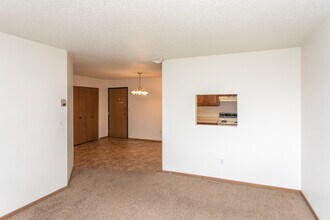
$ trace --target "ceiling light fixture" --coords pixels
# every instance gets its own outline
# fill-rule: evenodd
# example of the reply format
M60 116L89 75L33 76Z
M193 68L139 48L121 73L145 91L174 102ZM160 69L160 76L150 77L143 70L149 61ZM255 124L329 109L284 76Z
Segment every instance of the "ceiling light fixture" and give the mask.
M155 59L151 61L156 64L161 64L164 60L164 58L160 58L162 59Z
M138 72L139 76L139 85L137 89L135 89L132 91L131 92L132 95L141 95L145 96L148 95L148 91L144 90L141 86L141 77L142 73L140 72Z

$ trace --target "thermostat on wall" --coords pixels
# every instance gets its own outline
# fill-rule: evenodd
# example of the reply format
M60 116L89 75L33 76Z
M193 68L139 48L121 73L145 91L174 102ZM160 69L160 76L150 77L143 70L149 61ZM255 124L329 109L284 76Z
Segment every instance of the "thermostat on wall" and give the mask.
M64 107L66 106L66 99L61 99L61 106Z

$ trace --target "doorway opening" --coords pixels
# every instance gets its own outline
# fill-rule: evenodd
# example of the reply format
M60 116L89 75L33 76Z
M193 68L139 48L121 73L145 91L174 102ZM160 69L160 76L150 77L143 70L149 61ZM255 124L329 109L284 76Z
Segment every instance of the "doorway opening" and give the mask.
M130 92L129 87L124 86L105 88L100 88L100 97L99 101L100 111L99 123L101 128L101 137L96 141L86 143L74 148L74 158L75 168L92 169L100 169L124 171L157 172L162 170L162 144L161 140L143 139L139 139L140 136L135 134L133 130L129 133L128 119L134 129L141 128L139 131L144 132L146 137L151 133L155 135L155 131L148 128L148 120L152 119L159 115L160 99L161 87L154 86L154 92L149 96L140 97L130 96ZM141 117L136 117L141 109L149 113L144 115L144 120L140 121ZM131 109L138 110L131 113L127 111ZM153 83L155 81L159 83L158 79L151 79ZM133 100L130 104L128 99ZM130 113L130 119L127 118ZM108 123L108 129L105 128ZM148 105L151 101L152 105Z

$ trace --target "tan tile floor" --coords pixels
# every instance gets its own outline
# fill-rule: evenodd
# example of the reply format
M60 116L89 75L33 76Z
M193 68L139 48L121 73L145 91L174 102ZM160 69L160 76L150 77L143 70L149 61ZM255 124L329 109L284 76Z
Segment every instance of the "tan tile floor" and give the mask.
M162 171L162 143L154 141L135 140L129 139L105 138L99 140L75 146L74 151L75 167L78 168L104 169L134 171Z

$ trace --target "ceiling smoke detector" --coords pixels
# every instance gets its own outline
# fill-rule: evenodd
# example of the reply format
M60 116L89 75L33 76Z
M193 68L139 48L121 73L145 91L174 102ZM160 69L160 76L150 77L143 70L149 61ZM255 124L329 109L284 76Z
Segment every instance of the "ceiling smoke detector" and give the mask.
M164 58L160 58L162 59L155 59L151 61L156 64L161 64L164 60Z

